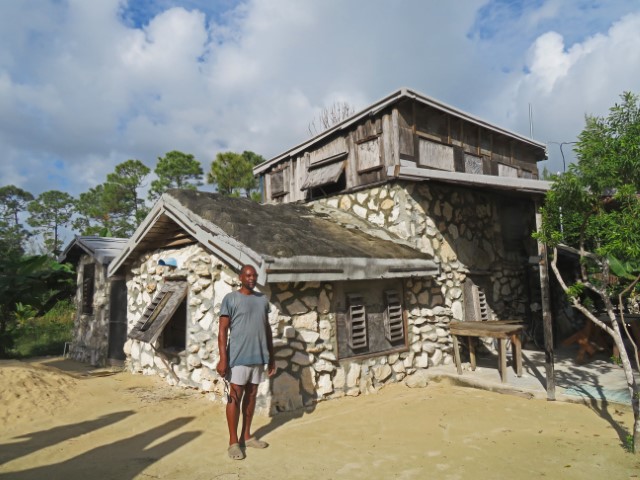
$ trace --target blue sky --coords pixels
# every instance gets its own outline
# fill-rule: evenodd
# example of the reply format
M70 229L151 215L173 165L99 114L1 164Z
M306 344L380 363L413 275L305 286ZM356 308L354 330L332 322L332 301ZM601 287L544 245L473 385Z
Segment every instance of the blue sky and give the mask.
M640 1L535 0L531 1L483 0L249 0L245 1L165 0L10 0L0 2L0 185L15 184L36 194L55 188L77 195L102 182L117 164L135 157L153 168L160 156L175 149L194 154L207 172L217 152L251 150L269 158L308 138L308 124L324 106L341 99L361 109L404 85L515 132L529 135L529 104L533 110L534 138L548 144L550 159L544 164L552 171L562 170L559 143L574 141L584 124L584 114L604 115L624 90L640 93ZM570 161L570 148L563 148Z

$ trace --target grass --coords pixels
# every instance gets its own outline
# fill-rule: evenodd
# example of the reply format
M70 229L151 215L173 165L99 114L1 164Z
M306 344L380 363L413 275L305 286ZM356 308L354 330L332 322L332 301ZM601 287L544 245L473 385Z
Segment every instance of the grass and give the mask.
M71 301L66 300L57 303L51 310L41 317L36 317L21 321L12 332L13 340L13 345L9 352L9 357L18 358L51 355L62 355L65 342L71 341L73 332L73 324L75 313L75 307Z

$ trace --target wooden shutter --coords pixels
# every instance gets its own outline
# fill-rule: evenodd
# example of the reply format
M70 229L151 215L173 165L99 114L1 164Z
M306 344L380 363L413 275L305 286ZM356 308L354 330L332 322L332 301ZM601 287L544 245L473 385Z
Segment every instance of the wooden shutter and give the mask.
M403 313L399 292L394 290L385 291L386 302L387 306L386 313L384 320L385 332L386 337L389 342L394 343L401 340L404 340L404 326Z
M348 344L352 350L357 350L367 348L368 344L366 317L366 310L362 296L358 294L348 295L349 310L349 314L347 318L347 322Z
M148 305L143 314L129 334L129 338L142 341L150 344L156 340L179 306L186 296L187 292L187 282L172 282L164 285L158 293Z

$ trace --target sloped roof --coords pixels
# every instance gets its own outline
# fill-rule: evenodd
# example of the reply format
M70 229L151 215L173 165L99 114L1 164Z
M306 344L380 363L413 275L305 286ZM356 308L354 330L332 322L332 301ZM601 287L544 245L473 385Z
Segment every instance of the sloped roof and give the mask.
M401 240L379 238L356 227L348 228L333 220L327 212L315 211L306 206L294 204L262 205L247 199L226 197L211 193L173 189L164 194L135 233L122 252L109 267L109 274L114 274L126 263L132 261L144 252L161 248L168 248L190 239L199 243L235 268L250 262L257 267L260 283L291 281L385 278L433 275L438 270L431 256L407 245Z
M76 265L82 254L88 254L104 265L109 264L121 251L128 240L123 238L111 238L95 236L76 236L69 244L58 258L58 262L70 262Z
M421 104L432 107L469 122L506 136L517 141L546 152L546 145L509 130L500 127L430 97L414 90L406 88L401 88L341 122L337 124L318 135L262 163L254 168L254 174L258 175L265 172L273 166L288 158L295 156L311 148L314 144L322 142L328 137L347 128L360 121L374 115L392 105L404 100L413 100Z

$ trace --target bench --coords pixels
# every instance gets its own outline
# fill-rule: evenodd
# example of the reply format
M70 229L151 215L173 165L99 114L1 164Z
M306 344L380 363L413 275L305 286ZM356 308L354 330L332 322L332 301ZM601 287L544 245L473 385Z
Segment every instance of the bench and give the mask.
M507 378L506 351L506 341L511 340L512 355L515 361L516 373L518 377L522 377L522 359L521 336L523 329L522 323L515 321L472 321L468 322L452 321L450 324L450 332L452 336L454 349L454 356L458 374L462 374L461 361L457 336L464 336L468 338L468 342L471 366L472 372L476 367L475 341L474 338L487 337L498 339L499 343L499 362L498 366L502 383L506 382Z

